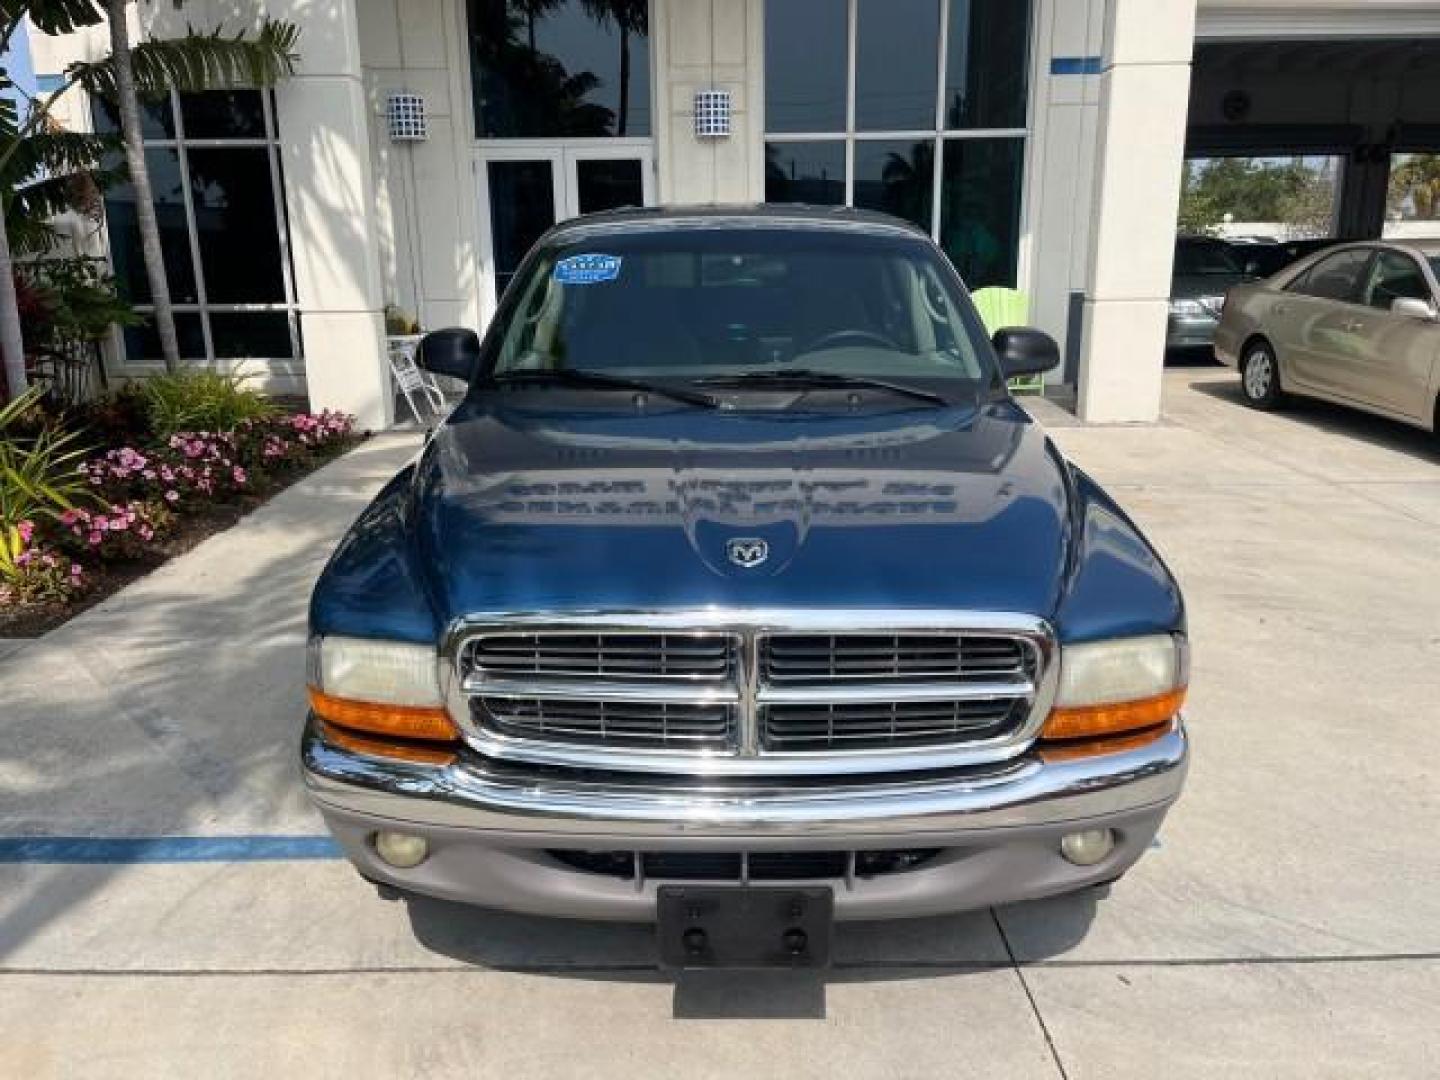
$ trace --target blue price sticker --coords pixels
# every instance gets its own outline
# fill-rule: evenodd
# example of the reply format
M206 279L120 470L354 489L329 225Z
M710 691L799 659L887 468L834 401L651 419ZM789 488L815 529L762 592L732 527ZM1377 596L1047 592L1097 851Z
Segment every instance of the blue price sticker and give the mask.
M605 254L591 254L587 253L568 257L558 261L554 267L553 279L561 284L572 285L585 285L613 281L619 276L622 261L621 257Z

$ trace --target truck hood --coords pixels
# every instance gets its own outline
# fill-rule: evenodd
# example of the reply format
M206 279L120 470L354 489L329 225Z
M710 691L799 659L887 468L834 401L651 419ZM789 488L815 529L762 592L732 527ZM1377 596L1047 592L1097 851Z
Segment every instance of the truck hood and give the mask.
M415 468L407 516L428 601L442 624L467 613L633 611L713 607L850 608L956 608L1052 615L1062 593L1071 531L1065 465L1040 428L1010 401L868 412L712 412L687 408L598 408L590 398L554 391L463 405L430 441ZM762 563L744 568L730 559L731 541L762 541L769 553ZM556 411L561 400L586 400L584 408Z

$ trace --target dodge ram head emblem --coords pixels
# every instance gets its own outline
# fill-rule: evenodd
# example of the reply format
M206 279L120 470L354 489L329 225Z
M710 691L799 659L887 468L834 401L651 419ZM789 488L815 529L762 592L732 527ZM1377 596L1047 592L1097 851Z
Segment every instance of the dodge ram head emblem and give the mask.
M728 540L726 546L727 556L732 563L743 568L755 567L765 562L769 553L768 543L764 539L748 537L736 537Z

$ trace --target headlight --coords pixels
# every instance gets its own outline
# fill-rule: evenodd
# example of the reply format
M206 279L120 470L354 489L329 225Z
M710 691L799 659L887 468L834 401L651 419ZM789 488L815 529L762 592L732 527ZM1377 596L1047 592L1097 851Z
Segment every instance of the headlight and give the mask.
M1199 301L1191 299L1173 299L1169 301L1170 314L1180 317L1198 317L1205 314L1205 309Z
M312 639L309 659L311 708L321 719L358 731L407 738L454 741L459 735L444 706L438 679L437 656L433 647L339 636Z
M1113 735L1165 723L1179 713L1188 680L1188 649L1184 636L1165 634L1062 646L1059 681L1054 706L1040 737L1047 739L1069 739Z

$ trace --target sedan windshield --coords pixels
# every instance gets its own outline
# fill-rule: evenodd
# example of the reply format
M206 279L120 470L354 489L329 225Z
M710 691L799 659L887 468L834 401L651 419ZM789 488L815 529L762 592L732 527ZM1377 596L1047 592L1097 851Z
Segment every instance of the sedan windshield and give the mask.
M664 232L616 231L544 249L507 297L505 324L491 376L503 379L524 372L575 370L637 380L677 379L690 380L795 373L791 384L835 385L848 377L863 389L892 391L909 380L988 381L992 365L974 309L937 253L919 238L817 229L675 227ZM775 378L733 379L728 385L751 390L777 385Z

